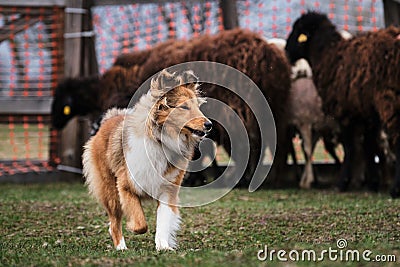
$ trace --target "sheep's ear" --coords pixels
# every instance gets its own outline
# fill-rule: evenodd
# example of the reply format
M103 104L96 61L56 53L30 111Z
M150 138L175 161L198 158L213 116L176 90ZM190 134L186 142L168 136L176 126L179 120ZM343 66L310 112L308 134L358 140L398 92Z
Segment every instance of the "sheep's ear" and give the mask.
M299 35L297 41L298 43L302 43L307 42L308 38L306 34L303 33Z
M166 93L170 90L179 85L176 81L175 78L175 73L170 73L165 69L164 68L157 76L151 80L151 86L150 90L152 95L155 97L160 97Z
M182 73L182 75L178 76L177 79L180 85L181 85L185 84L187 88L191 89L195 91L197 91L196 90L198 86L198 77L196 76L195 75L192 70L190 70Z

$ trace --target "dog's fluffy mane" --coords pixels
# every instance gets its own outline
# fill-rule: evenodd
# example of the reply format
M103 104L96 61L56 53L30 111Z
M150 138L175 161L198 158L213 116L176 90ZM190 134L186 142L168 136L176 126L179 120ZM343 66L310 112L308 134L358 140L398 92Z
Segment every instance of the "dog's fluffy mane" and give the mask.
M169 108L169 103L175 103L177 98L179 97L179 87L184 86L193 91L200 104L207 102L204 98L200 97L201 93L199 89L199 84L197 81L198 78L194 75L192 71L186 71L179 75L175 72L171 73L166 70L164 70L151 80L150 90L140 98L134 107L122 109L114 108L107 111L103 117L101 124L113 117L120 116L129 116L125 126L127 131L133 129L138 136L146 136L153 140L160 142L162 133L162 125L159 124L157 120L161 104ZM191 157L193 147L197 145L197 141L190 138L179 141L179 151L189 158ZM168 137L164 136L165 144L168 148L168 143L174 143L170 148L178 149L175 146L177 142L168 141ZM135 127L141 125L146 127Z
M134 106L135 116L132 121L134 124L145 125L145 134L154 140L161 141L162 130L162 125L159 125L158 120L160 110L160 106L165 106L169 108L170 103L175 103L179 95L179 87L184 86L192 90L195 96L199 98L200 91L198 89L199 85L197 82L197 78L192 71L187 71L180 75L163 70L158 77L164 77L162 78L152 78L149 92L140 99L138 104ZM179 150L188 157L191 157L192 151L197 142L197 141L188 139L190 140L181 140ZM165 143L163 144L168 146L169 141L164 137ZM171 148L178 149L174 144Z
M181 75L177 75L176 72L171 73L164 69L159 75L164 79L154 78L151 81L151 87L147 94L142 96L137 104L132 108L126 108L122 109L118 108L110 108L103 116L101 123L113 117L121 115L131 115L136 109L140 109L135 114L136 116L142 113L143 117L139 120L149 128L153 128L155 123L154 116L158 108L157 102L161 101L167 106L167 99L173 98L175 94L174 89L177 87L184 85L193 90L200 103L201 104L206 102L206 98L200 97L202 93L199 89L200 84L197 82L197 78L191 70L185 72Z

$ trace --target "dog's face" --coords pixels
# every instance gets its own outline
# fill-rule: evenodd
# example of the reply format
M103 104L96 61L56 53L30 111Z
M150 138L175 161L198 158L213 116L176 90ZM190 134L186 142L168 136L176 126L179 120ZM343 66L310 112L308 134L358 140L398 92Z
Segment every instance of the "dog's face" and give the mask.
M212 124L204 115L200 109L200 105L204 103L204 99L198 96L197 85L194 81L196 77L190 72L186 72L181 76L168 76L172 74L162 72L158 78L158 94L162 94L155 106L154 118L156 125L162 128L162 132L172 138L181 137L188 141L200 141L211 129ZM152 90L155 90L155 84L154 82ZM174 85L178 83L178 87Z
M179 135L185 136L189 139L201 140L211 129L211 123L200 110L200 105L205 102L203 99L198 97L192 85L181 85L171 90L163 97L158 101L157 106L156 117L155 117L157 125L162 125L164 133L166 133L171 137Z

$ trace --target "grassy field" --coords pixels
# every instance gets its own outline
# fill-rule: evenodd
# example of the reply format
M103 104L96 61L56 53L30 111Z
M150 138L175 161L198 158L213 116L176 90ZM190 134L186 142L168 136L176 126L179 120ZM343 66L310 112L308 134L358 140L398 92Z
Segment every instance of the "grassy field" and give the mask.
M123 252L113 250L107 230L107 219L102 208L88 195L85 187L79 183L71 184L62 183L39 185L0 185L1 194L0 199L0 257L2 266L121 266L125 265L148 266L271 266L270 260L260 261L256 258L258 251L267 245L269 249L282 250L314 250L318 253L325 249L337 249L337 239L346 239L348 245L346 249L371 250L373 255L395 255L400 263L400 200L390 200L387 194L353 193L339 194L332 191L262 190L252 193L242 190L235 190L215 203L201 207L181 209L183 224L178 236L180 247L176 252L156 252L154 245L155 213L156 204L152 202L145 203L145 210L150 229L147 234L138 236L125 232L125 236L129 250ZM321 266L396 266L396 263L356 262L331 262L326 255L326 260L317 264ZM311 262L279 262L275 257L272 266L309 266Z

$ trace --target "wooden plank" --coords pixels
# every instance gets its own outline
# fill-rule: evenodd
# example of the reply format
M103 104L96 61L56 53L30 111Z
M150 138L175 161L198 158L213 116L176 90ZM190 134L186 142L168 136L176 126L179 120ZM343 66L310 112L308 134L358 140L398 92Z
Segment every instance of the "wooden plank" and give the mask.
M49 171L47 172L41 172L35 173L37 172L20 173L12 175L6 175L0 176L0 183L12 183L16 184L37 183L41 183L39 184L47 183L64 182L83 181L82 175L60 171Z
M75 77L80 76L81 71L80 67L81 53L81 38L70 38L65 40L64 44L65 50L65 76L70 77ZM82 31L82 14L69 13L65 15L65 33L74 33ZM82 8L83 4L83 0L68 0L68 7L78 8Z
M181 0L95 0L93 3L94 6L98 6L115 5L123 5L142 4L149 4L154 3L158 4L162 3L181 2L183 1ZM206 2L206 0L187 0L185 1L186 3L191 2Z
M4 0L0 0L0 6L16 6L14 7L21 6L29 6L36 7L55 6L65 6L66 2L66 0L28 0L30 1L24 0L14 0L10 1Z
M219 4L222 11L224 29L226 29L226 30L235 28L239 26L237 8L236 4L236 0L219 0Z
M36 98L32 99L26 98L6 98L0 99L0 114L15 115L46 115L50 114L51 108L52 98L45 98Z
M4 6L0 5L0 13L4 15L19 14L24 14L32 16L49 16L54 14L53 6L45 7L40 7L20 6L19 7L13 6Z

